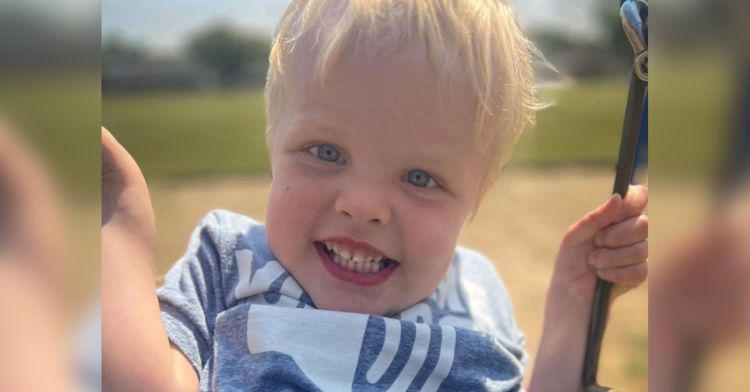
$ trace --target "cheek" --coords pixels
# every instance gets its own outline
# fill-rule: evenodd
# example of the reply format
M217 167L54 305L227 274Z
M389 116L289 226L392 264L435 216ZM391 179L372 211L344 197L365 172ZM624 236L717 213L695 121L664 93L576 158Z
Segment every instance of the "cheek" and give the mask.
M436 252L452 252L458 236L467 215L467 208L461 204L452 201L426 206L409 208L403 223L409 230L409 237L422 248L427 250L432 249Z
M323 210L324 204L323 196L320 191L314 187L309 179L295 177L288 172L279 172L280 176L275 174L271 187L267 212L267 227L269 243L274 254L281 259L297 258L299 256L294 250L306 245L321 211Z
M442 278L449 267L454 253L458 235L463 225L464 216L460 209L443 208L417 209L411 209L415 214L411 215L405 225L408 231L405 236L410 239L408 245L411 259L418 261L413 266L411 279L415 282L419 282L419 290L422 295L429 295Z

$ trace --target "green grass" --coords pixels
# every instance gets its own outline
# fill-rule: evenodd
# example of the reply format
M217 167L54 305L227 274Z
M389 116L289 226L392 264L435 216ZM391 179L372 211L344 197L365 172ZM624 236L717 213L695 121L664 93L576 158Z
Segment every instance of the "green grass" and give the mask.
M245 92L171 93L105 96L102 104L103 122L133 155L147 175L178 177L224 173L255 173L267 171L268 165L264 134L265 124L262 91L246 91ZM555 105L539 113L537 126L527 131L516 151L513 162L517 164L547 165L570 164L612 164L617 150L627 84L618 82L600 82L542 93L542 98L547 102L554 101Z
M515 150L512 161L513 165L538 165L551 166L575 164L596 165L612 165L615 161L618 150L627 93L627 80L588 82L559 89L540 91L540 99L550 106L537 113L537 121L535 126L527 128Z
M265 126L263 97L261 91L247 92L170 93L118 96L104 96L102 103L103 123L133 155L146 175L177 177L223 173L256 173L269 169L264 132Z
M735 70L724 56L704 54L700 57L692 54L688 57L678 57L662 58L660 62L652 65L651 78L656 81L650 85L650 125L653 130L650 140L652 153L651 168L659 172L686 174L705 174L712 176L719 168L726 153L729 132L733 131L733 113L737 108L733 87Z
M147 175L178 177L203 175L268 172L268 164L264 133L265 125L262 91L171 93L105 96L102 103L103 122L131 152ZM565 165L589 165L613 167L617 156L628 88L627 76L618 79L586 81L558 89L548 89L540 92L541 100L552 105L538 113L536 125L527 129L515 151L511 165L554 167ZM725 69L719 64L702 62L692 63L682 61L666 64L654 72L656 81L650 85L651 166L710 169L720 155L721 131L727 127L719 119L727 107Z

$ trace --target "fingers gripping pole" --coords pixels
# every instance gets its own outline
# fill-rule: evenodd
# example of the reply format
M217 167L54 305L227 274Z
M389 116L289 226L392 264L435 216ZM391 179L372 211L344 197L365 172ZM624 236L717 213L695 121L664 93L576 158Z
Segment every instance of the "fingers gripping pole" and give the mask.
M648 6L645 1L631 0L621 1L620 13L625 33L628 37L633 47L635 54L625 113L613 192L619 194L624 198L631 182L636 153L637 138L647 86L648 74L647 20ZM615 390L597 385L597 377L599 357L608 315L612 288L612 284L601 279L597 279L591 312L585 352L582 380L586 392L602 392Z

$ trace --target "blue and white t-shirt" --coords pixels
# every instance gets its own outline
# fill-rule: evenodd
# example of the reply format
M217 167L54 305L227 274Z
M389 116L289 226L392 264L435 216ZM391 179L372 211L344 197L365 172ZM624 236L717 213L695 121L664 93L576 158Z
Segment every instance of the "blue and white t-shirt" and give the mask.
M516 391L521 389L523 366L526 360L523 335L516 327L508 294L491 264L479 253L458 247L447 275L430 297L391 318L362 314L318 310L300 286L275 258L267 243L265 226L247 217L225 211L214 211L204 218L192 235L187 252L171 269L158 293L162 315L169 338L188 358L199 374L201 391L257 390L262 391L353 391L376 390L399 391Z

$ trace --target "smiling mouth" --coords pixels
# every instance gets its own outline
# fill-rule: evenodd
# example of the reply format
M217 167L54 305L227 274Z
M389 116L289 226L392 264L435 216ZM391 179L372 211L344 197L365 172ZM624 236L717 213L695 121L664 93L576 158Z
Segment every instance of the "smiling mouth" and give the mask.
M314 244L326 268L336 277L345 281L359 285L366 286L370 286L378 284L386 280L399 265L401 263L374 252L358 249L352 249L343 244L332 241L315 241Z

